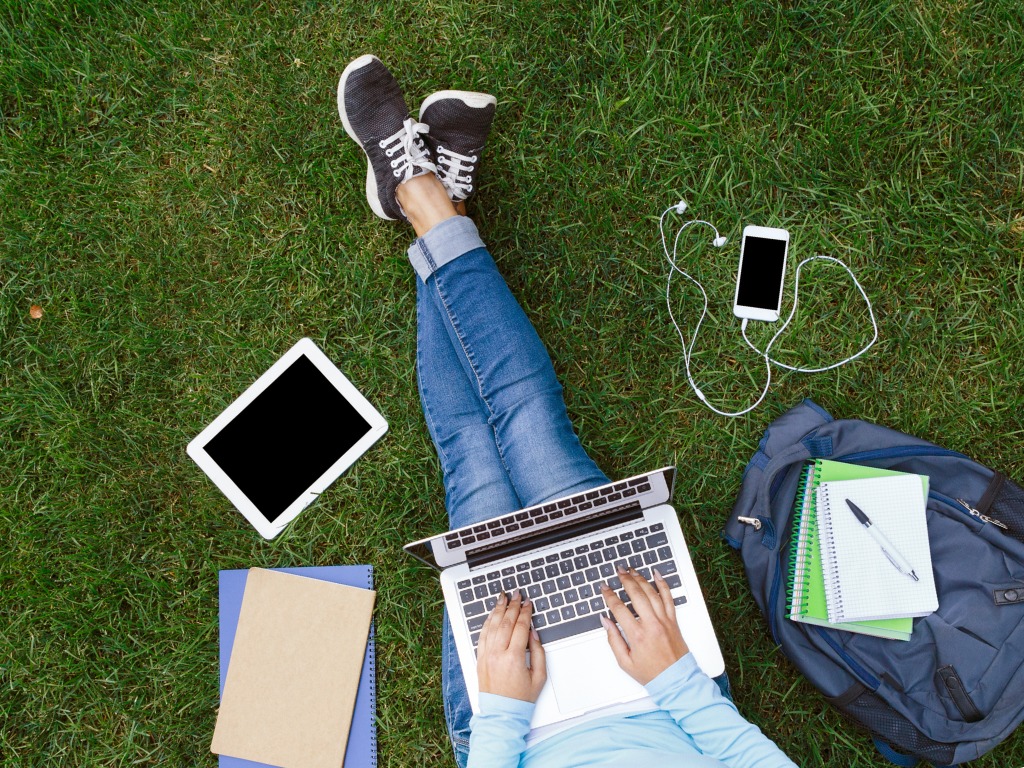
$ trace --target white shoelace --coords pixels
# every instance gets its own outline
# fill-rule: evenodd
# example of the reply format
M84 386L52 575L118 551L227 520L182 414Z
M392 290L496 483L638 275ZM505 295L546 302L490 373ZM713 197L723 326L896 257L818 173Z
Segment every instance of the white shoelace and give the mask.
M442 183L449 192L452 199L457 201L467 199L472 192L472 177L470 172L474 170L478 158L476 155L468 156L457 153L445 147L438 145L437 172Z
M437 167L429 160L429 155L421 135L429 132L429 125L417 122L411 118L406 118L401 129L391 136L380 141L379 145L388 157L392 157L391 165L394 177L407 182L414 174L414 167L437 173Z

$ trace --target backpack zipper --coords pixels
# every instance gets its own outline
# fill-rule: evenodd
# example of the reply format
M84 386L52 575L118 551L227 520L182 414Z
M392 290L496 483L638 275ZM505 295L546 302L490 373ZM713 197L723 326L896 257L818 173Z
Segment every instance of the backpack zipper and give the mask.
M967 502L963 499L957 498L956 501L961 505L973 516L987 523L991 523L1005 530L1008 530L1008 526L1001 521L981 513Z

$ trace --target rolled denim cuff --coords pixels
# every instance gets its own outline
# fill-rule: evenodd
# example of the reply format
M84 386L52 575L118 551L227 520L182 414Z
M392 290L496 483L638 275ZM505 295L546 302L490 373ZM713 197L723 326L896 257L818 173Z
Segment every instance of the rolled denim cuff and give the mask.
M437 224L421 237L416 239L408 249L409 260L420 277L425 283L432 273L449 262L468 252L485 246L474 223L469 218L462 216L455 216Z

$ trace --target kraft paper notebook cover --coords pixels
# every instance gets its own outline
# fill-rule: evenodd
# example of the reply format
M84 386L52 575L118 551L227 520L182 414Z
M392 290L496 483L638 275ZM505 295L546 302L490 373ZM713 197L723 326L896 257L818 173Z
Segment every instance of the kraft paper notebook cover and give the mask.
M224 571L220 572L221 656L222 703L211 749L220 753L221 768L323 766L375 766L376 760L374 664L371 621L374 594L370 566L340 566L336 567Z
M829 618L833 621L852 621L926 615L937 609L938 603L932 567L925 504L920 493L920 482L915 475L829 482L819 485L816 502ZM868 530L848 507L847 500L852 501L866 514L874 528L882 533L896 552L902 555L919 577L916 581L896 569Z
M848 463L825 460L818 460L805 466L794 508L793 539L790 554L789 577L790 619L794 621L897 640L909 640L912 632L912 617L871 621L830 623L828 619L823 570L819 545L815 505L817 488L821 482L901 475L905 473ZM926 500L929 486L928 476L920 477L922 488L922 498Z

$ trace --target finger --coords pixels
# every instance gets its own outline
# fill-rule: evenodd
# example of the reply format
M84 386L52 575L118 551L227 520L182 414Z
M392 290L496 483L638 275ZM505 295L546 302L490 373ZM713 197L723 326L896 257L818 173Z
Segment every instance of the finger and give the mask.
M530 637L532 610L532 603L528 600L522 603L517 619L515 623L508 647L525 651L527 647Z
M529 645L531 665L531 676L536 686L542 686L546 678L546 659L544 650L539 635L536 630L531 628L529 638Z
M504 614L492 629L490 641L493 649L500 652L507 649L520 612L521 602L521 595L517 592L508 604Z
M614 623L602 615L601 620L602 626L606 629L608 642L619 666L625 670L632 664L632 661L629 648L624 638Z
M504 615L508 601L506 594L502 591L498 596L496 604L485 620L478 643L478 656L482 654L489 643L495 627L499 624Z
M620 569L619 573L619 577L624 589L632 604L639 618L648 620L656 618L649 599L639 583L642 579L637 575L635 575L630 572Z
M656 568L652 571L658 588L658 593L665 610L667 617L675 617L675 608L674 601L671 594L671 589L667 582Z
M654 615L661 619L665 617L664 605L653 584L646 579L634 569L630 569L634 580L645 596L649 604Z
M602 584L601 588L601 592L606 604L611 611L617 622L625 628L628 628L629 624L636 622L629 610L614 592L606 584Z

